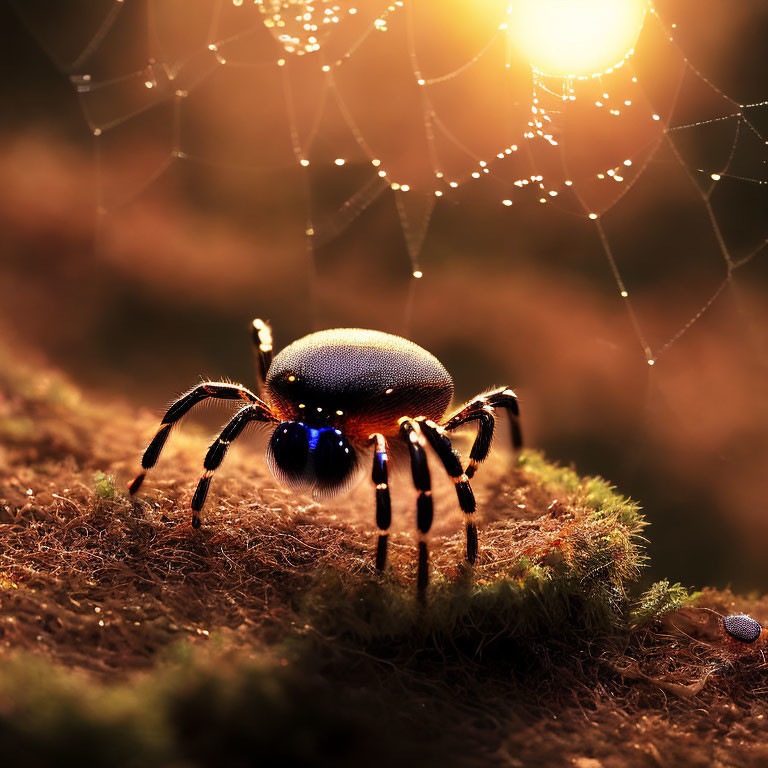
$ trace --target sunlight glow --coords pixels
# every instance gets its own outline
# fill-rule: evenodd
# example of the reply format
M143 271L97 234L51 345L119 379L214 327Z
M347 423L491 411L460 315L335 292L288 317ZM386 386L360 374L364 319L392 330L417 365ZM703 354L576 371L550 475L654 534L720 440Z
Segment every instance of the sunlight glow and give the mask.
M513 0L509 10L509 28L523 54L535 68L546 74L558 76L585 76L603 72L618 64L631 53L642 25L647 5L646 0Z

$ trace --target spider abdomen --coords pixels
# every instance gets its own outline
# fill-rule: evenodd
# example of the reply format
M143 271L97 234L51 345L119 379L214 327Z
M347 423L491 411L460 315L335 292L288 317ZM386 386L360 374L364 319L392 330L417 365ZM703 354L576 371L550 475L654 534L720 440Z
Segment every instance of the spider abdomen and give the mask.
M453 380L438 359L418 345L398 336L364 329L334 329L311 334L291 344L274 357L266 378L266 393L271 405L283 419L299 421L315 427L342 423L345 432L351 439L367 439L371 432L396 433L399 418L421 416L440 421L453 396Z

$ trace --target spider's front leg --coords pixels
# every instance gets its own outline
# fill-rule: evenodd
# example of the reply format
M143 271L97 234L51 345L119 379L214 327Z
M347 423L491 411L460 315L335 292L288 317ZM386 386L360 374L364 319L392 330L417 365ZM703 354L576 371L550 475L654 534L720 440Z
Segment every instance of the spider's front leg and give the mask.
M429 579L428 548L426 537L431 527L433 519L433 502L431 492L431 479L424 446L424 439L417 422L409 418L402 418L400 422L400 432L405 439L409 450L413 482L419 494L417 500L417 525L419 532L418 553L417 588L420 599L424 598Z
M194 387L171 404L161 421L161 425L143 455L141 463L142 470L128 485L129 492L132 496L139 490L146 476L148 470L155 466L162 450L173 427L178 422L196 405L208 399L231 400L244 400L269 410L267 406L256 395L246 388L240 385L221 382L204 382Z
M476 503L470 483L468 474L463 471L459 454L453 448L450 439L441 427L431 420L420 418L417 421L427 439L454 483L460 508L464 514L466 534L466 554L467 560L471 565L476 561L478 550L478 544L477 527L474 518Z
M520 425L518 399L513 391L505 387L501 388L476 397L447 420L443 426L447 431L452 431L465 424L472 421L478 422L478 431L470 451L470 462L466 471L468 478L473 477L479 464L487 458L493 438L496 418L495 408L503 408L509 413L513 451L519 450L523 443Z
M211 445L204 460L204 471L199 481L191 502L193 528L199 528L201 524L200 512L202 511L209 489L214 474L221 464L231 443L240 436L248 425L254 422L273 422L278 421L268 408L260 404L244 406L225 426L220 434Z
M376 498L376 522L380 532L377 540L376 561L377 570L382 571L386 564L388 537L387 530L391 523L391 503L388 482L388 458L386 437L379 433L373 433L370 437L370 441L375 443L375 448L371 478L375 486Z

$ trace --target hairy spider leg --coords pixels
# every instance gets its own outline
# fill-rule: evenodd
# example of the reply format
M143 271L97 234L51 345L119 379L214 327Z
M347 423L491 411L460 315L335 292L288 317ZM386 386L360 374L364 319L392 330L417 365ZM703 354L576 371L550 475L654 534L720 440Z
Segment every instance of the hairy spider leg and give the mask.
M478 430L470 451L470 458L466 473L469 478L473 477L479 464L487 458L490 450L495 430L496 416L492 407L486 404L477 409L466 414L454 424L449 423L445 428L452 430L472 421L478 421Z
M261 404L255 404L246 406L237 412L233 418L225 425L220 434L211 444L204 460L204 471L199 481L191 502L193 528L199 528L201 524L200 513L204 505L213 476L221 464L231 443L240 436L246 427L253 422L277 422L276 418L267 407Z
M445 434L444 430L433 421L421 417L416 421L454 483L460 508L464 515L466 534L466 559L471 564L475 563L478 551L478 542L477 529L474 517L476 506L474 495L467 475L462 468L460 456L453 448L449 437Z
M370 437L370 441L375 443L375 448L371 478L375 487L376 501L376 523L380 532L377 540L376 559L376 567L380 572L385 568L387 554L388 534L384 532L391 526L391 508L390 493L388 483L388 454L386 438L380 433L373 433Z
M224 400L243 400L257 404L268 410L267 406L252 392L241 385L221 382L205 382L194 387L171 404L161 421L161 425L143 455L141 463L142 470L128 485L129 492L132 496L139 490L146 476L148 470L155 466L168 437L174 425L188 413L191 408L209 398Z
M429 580L429 572L427 535L431 527L433 518L433 502L431 492L431 478L424 447L425 443L423 435L418 424L415 420L406 417L400 420L400 431L406 442L409 450L413 482L419 494L417 500L417 526L419 531L418 554L417 587L419 598L423 600Z
M251 328L257 384L257 388L260 394L263 392L265 382L268 370L271 364L273 356L273 339L271 327L266 321L257 318L252 321Z
M491 445L496 419L495 408L503 408L508 412L510 419L512 446L515 452L523 446L522 434L520 426L518 398L513 391L505 387L476 397L447 420L443 425L446 430L453 431L467 422L478 421L478 431L470 452L470 462L466 471L468 478L473 477L479 464L487 458Z

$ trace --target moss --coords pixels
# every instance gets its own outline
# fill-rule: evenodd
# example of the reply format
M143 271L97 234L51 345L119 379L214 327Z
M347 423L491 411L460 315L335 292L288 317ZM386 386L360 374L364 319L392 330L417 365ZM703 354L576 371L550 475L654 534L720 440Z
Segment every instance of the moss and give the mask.
M642 527L645 523L640 514L640 506L627 497L618 494L615 488L604 480L599 478L588 478L583 484L584 502L596 515L614 517L620 524L624 525Z
M115 487L115 479L114 475L108 475L101 471L95 473L93 477L94 483L94 491L99 498L107 500L111 500L117 497L117 491Z
M700 598L700 593L693 593L678 583L670 584L669 580L663 580L653 584L650 588L639 597L632 609L630 615L630 622L633 627L641 627L647 625L669 613L689 605L693 605Z
M562 490L568 493L575 493L580 485L581 479L573 469L563 467L546 461L542 453L529 451L522 454L518 459L518 464L526 473L534 476L544 487L556 490Z
M0 675L0 701L3 705L0 720L0 753L6 765L44 766L48 765L141 766L161 765L167 750L167 735L162 732L161 716L151 699L142 701L144 692L141 685L131 691L121 687L104 688L92 684L88 678L28 655L17 655L5 658Z
M305 678L298 669L287 669L279 664L253 661L233 663L224 657L212 659L198 652L181 663L161 665L152 676L107 686L24 654L6 659L0 674L0 754L5 764L30 766L81 765L125 768L176 765L248 765L253 763L272 765L352 765L379 736L369 708L376 704L367 696L361 710L355 701L340 702L334 698L329 685L318 678ZM393 756L387 744L379 744L371 764L382 765Z

